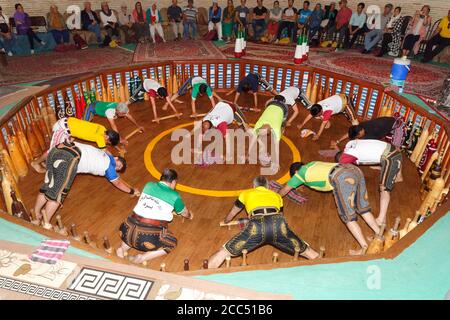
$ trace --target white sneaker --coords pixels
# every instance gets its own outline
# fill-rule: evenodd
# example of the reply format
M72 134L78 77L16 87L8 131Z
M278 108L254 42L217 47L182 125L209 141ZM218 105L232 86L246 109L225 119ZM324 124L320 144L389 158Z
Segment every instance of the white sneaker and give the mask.
M8 56L12 57L13 55L13 54L10 50L8 53Z
M31 52L32 55L36 52L32 49Z
M389 51L388 54L389 56L396 57L399 55L391 51Z
M279 43L279 39L277 39L277 41L276 39L274 43L277 44Z
M46 45L46 42L45 41L41 41L41 45L44 45L42 46Z

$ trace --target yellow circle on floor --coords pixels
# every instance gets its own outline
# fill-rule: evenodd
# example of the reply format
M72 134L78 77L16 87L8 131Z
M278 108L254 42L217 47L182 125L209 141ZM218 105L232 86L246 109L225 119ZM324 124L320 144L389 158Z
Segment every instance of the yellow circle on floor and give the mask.
M159 142L166 136L174 132L172 131L194 125L193 121L188 123L179 125L162 132L153 139L148 145L144 153L144 162L146 167L149 172L155 179L160 180L161 174L155 166L152 160L152 152L158 142ZM215 197L236 197L246 189L238 190L218 190L204 189L192 187L178 183L177 186L177 190L197 195L201 195ZM300 152L289 138L282 136L282 140L287 144L292 153L293 158L293 162L301 162ZM287 182L290 178L289 172L286 172L281 178L277 180L278 183L283 184Z

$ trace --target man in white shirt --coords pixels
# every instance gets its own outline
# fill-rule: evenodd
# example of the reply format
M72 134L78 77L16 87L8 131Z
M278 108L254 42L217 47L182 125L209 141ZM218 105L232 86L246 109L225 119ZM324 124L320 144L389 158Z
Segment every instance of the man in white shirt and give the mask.
M390 194L394 187L395 182L398 181L397 176L401 177L402 158L402 154L392 145L382 141L376 140L352 140L347 143L343 152L338 152L336 155L336 162L343 164L370 165L380 165L381 167L380 180L380 213L376 220L379 226L386 223L386 215L390 200Z
M298 126L298 129L302 129L304 125L308 122L314 117L314 118L322 120L322 123L319 130L315 136L313 137L313 141L317 141L320 137L324 129L328 129L331 125L329 121L335 115L341 113L345 115L350 122L354 125L358 125L359 123L355 109L352 101L347 95L343 94L336 94L325 99L313 105L309 109L310 113L304 120L302 124Z
M278 43L281 37L282 33L285 28L287 28L289 38L293 37L293 33L295 26L295 22L297 19L297 15L298 11L297 10L293 5L294 1L292 0L288 0L288 7L283 10L282 19L279 26L276 43Z
M140 86L130 98L129 101L131 103L138 101L146 93L148 94L152 107L155 122L159 124L160 120L158 117L156 106L156 99L162 99L166 101L166 102L162 108L164 111L167 110L167 106L170 106L175 115L179 118L181 117L181 113L179 113L175 107L172 102L176 100L176 98L171 99L171 98L166 88L161 85L158 81L151 79L145 79Z
M135 22L132 14L127 9L127 5L123 4L122 3L120 12L118 14L118 20L120 25L120 29L124 32L125 36L125 41L128 43L133 42L133 40L137 40L135 37L134 26L134 22Z
M299 113L298 106L298 102L302 103L305 107L309 108L311 104L309 100L300 88L292 86L282 91L280 94L275 96L274 100L281 102L285 104L293 110L293 113L286 123L286 126L291 126L293 121L295 120Z
M238 107L238 106L230 102L221 101L217 103L213 109L203 118L202 125L202 131L204 135L210 128L214 128L220 131L223 137L225 137L228 129L228 125L232 124L234 120L240 125L246 127L246 122L244 116Z

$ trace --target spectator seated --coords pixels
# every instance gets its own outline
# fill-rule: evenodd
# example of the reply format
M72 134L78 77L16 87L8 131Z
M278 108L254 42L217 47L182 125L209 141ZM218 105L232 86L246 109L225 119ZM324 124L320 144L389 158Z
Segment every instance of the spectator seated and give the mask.
M47 29L46 20L44 16L30 16L31 26L35 31L39 38L47 44L43 45L35 45L35 52L38 53L51 51L57 46L52 35ZM13 55L28 55L31 53L29 44L28 39L26 35L17 35L14 19L10 18L9 20L12 31L16 40L12 49Z

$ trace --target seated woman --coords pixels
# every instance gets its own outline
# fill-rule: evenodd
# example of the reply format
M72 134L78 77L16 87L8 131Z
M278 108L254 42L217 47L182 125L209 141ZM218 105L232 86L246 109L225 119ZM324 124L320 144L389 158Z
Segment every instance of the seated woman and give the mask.
M108 3L106 2L102 2L101 6L101 10L99 16L103 27L109 36L109 37L119 39L120 37L119 26L118 19L116 15L109 7Z
M142 9L142 5L140 1L138 1L135 5L135 9L133 10L134 26L135 31L138 42L139 41L142 43L148 40L149 40L150 36L148 25L148 21L146 20L146 16L144 10Z
M421 10L416 12L410 26L409 30L406 35L403 43L402 52L402 56L408 56L408 55L412 49L416 55L419 49L420 43L426 38L427 32L432 21L432 19L429 15L430 10L430 6L424 5Z
M222 10L217 1L213 1L213 5L209 8L209 14L208 31L212 31L215 28L217 31L218 40L222 42L222 25L221 20Z
M268 41L271 42L275 41L278 33L279 24L281 20L282 14L282 10L280 7L279 2L278 0L274 2L273 7L270 11L269 16L269 22L267 27L268 33Z
M233 40L234 16L235 17L236 12L233 4L233 0L228 0L227 3L227 7L224 9L223 14L222 24L223 36L227 42Z
M0 7L0 45L9 56L13 56L12 50L14 39L9 26L9 19L7 15L3 14L1 5Z
M401 29L403 22L403 17L399 14L401 14L401 7L396 7L393 15L390 19L384 31L382 41L381 49L376 56L381 58L385 54L391 49L391 51L395 50L399 50L401 38Z
M16 11L14 15L14 21L16 26L17 34L20 35L27 35L28 37L30 47L31 51L31 54L34 54L34 39L42 45L47 44L43 41L36 35L31 27L31 22L28 14L24 12L23 6L18 2L15 6Z
M165 42L166 42L164 35L163 29L161 24L162 20L160 12L158 8L157 7L156 3L153 3L151 7L152 8L147 9L146 12L147 22L148 20L150 31L151 37L154 43L156 43L155 36L155 30L162 39L164 43Z
M47 21L48 29L52 34L54 39L57 44L68 44L70 40L70 34L67 28L65 20L62 14L58 11L58 7L55 5L50 5L50 11L47 15Z

